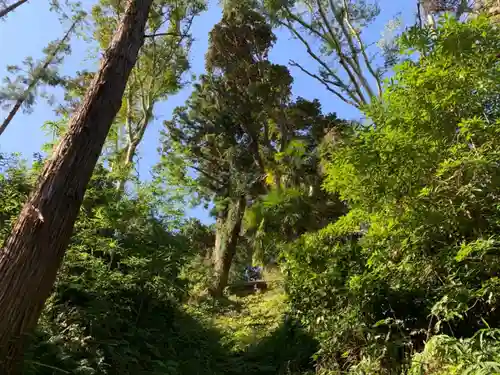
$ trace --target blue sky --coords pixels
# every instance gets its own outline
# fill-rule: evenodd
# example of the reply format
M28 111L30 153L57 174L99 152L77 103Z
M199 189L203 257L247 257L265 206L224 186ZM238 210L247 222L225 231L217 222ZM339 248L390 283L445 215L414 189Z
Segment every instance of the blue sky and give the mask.
M32 56L36 59L42 57L42 49L51 41L59 38L64 34L66 25L61 25L55 14L49 11L48 1L29 1L0 23L0 44L4 52L0 60L0 76L6 76L6 65L20 64L25 57ZM41 129L43 122L56 118L50 106L41 99L30 114L18 114L0 139L0 152L19 152L29 159L34 152L40 151L42 144L48 140ZM141 178L149 178L149 168L158 160L157 150L159 130L163 121L170 118L173 109L184 103L191 91L191 87L187 87L155 108L156 119L148 129L139 150L139 164L138 168ZM293 94L310 99L319 98L325 112L336 112L342 118L357 118L359 114L325 90L323 86L296 69L290 69L294 79ZM195 38L190 59L193 73L200 74L204 72L204 56L208 43L208 33L221 16L221 9L215 4L194 21L192 32ZM366 35L373 41L378 40L386 23L397 14L401 14L404 24L411 24L414 18L415 0L380 0L381 15L369 29ZM276 30L278 40L270 56L273 62L287 65L292 58L307 67L312 66L300 42L293 40L286 30ZM89 58L89 45L81 40L74 39L72 45L72 55L66 58L62 71L69 75L77 71L94 66L96 62ZM201 207L188 210L188 214L199 218L206 223L212 221ZM83 0L85 7L91 6L95 1ZM0 110L3 119L7 111Z

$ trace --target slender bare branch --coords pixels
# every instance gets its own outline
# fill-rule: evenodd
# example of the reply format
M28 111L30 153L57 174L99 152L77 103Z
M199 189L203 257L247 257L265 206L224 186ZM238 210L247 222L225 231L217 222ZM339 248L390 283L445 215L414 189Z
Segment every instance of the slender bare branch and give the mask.
M328 81L315 74L304 68L304 67L292 60L290 63L291 65L296 67L300 69L302 72L315 79L325 86L325 88L336 96L343 101L348 104L358 108L362 105L361 104L360 102L353 99L352 101L347 99L339 92L332 88Z
M345 37L351 52L352 58L355 63L355 68L357 75L362 76L361 65L359 59L359 55L357 49L356 49L351 37L346 28L342 18L339 14L339 11L332 0L329 1L331 10ZM347 8L346 9L347 12Z
M358 55L356 53L352 58L343 52L341 42L330 25L330 24L320 0L316 0L321 18L328 33L329 34L337 52L339 62L342 66L348 75L350 80L354 86L363 103L368 103L365 97L361 85L365 88L369 96L372 96L370 92L371 90L362 73L358 62L357 65L355 59Z
M378 94L380 97L382 94L382 86L379 75L375 71L373 68L369 58L364 44L359 33L353 26L351 21L349 17L348 6L347 0L343 0L345 9L344 16L345 22L349 28L352 34L357 41L366 66L368 70L375 80L376 84L377 84Z
M353 74L351 68L347 63L346 55L343 53L338 39L325 38L325 36L323 35L310 24L306 22L300 17L296 16L289 8L286 8L287 14L289 18L295 21L314 35L318 36L322 40L332 46L335 50L339 58L338 60L343 69L347 74L359 98L363 103L367 103L366 99L356 78ZM303 44L305 40L300 34L290 23L285 24L288 28ZM327 22L326 15L322 15L323 22ZM324 66L326 65L323 60L319 58L323 63L320 65ZM333 37L335 35L332 30ZM351 98L353 97L349 95Z
M305 39L290 23L285 23L279 20L279 23L288 28L296 38L300 40L303 45L305 46L308 53L327 73L329 75L333 77L337 82L329 82L338 87L346 92L350 99L347 101L359 103L362 102L363 96L359 97L359 90L352 91L348 86L344 84L338 74L329 67L312 49L309 43Z

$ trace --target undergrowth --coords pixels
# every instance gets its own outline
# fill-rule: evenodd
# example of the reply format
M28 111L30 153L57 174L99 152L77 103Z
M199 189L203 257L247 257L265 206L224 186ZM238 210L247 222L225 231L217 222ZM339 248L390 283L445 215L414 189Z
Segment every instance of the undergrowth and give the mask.
M317 349L315 340L308 336L299 325L290 318L287 300L278 270L265 274L268 288L264 291L229 293L222 299L216 299L206 298L184 306L185 311L203 325L221 334L219 343L225 354L221 361L220 374L255 374L270 375L274 374L293 375L304 374L314 369L312 356Z
M122 290L115 284L113 290L96 290L92 292L72 289L71 285L61 284L57 299L53 297L49 302L31 346L25 358L25 375L56 375L60 374L105 375L112 374L155 375L258 375L299 375L313 369L312 356L316 350L316 343L287 317L287 306L285 294L280 284L270 283L268 290L243 296L231 294L222 299L207 298L182 305L163 300L144 290Z

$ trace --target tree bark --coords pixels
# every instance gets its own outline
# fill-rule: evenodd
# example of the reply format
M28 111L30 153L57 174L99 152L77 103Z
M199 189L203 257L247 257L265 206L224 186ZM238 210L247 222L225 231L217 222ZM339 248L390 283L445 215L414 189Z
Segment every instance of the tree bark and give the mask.
M136 156L137 149L144 136L145 131L153 115L151 106L145 115L145 117L141 124L137 133L133 138L132 134L129 134L129 142L126 148L126 153L124 162L122 167L125 174L119 179L117 187L118 196L122 196L125 190L125 185L127 181L132 168L133 161L135 154Z
M12 11L19 7L21 5L27 2L29 0L20 0L0 10L0 18L2 18Z
M124 175L120 177L117 186L117 191L118 197L121 197L125 191L125 185L127 181L132 167L132 163L139 143L137 142L133 142L128 145L124 162L122 167Z
M0 373L7 375L17 374L20 370L24 338L35 326L45 301L50 293L71 236L76 218L87 186L114 118L119 110L128 77L135 63L144 38L144 30L152 0L128 0L125 15L108 48L103 56L99 70L95 76L78 110L70 120L68 131L45 166L36 186L21 213L0 253Z
M64 45L71 35L79 21L77 18L73 23L64 36L53 51L47 58L36 75L33 78L28 87L16 101L16 102L3 122L0 126L0 136L1 136L15 116L27 98L29 94L39 83L43 73L57 56L63 45Z
M241 229L242 222L247 200L241 196L236 202L232 202L224 218L218 216L217 221L216 245L213 254L214 280L211 293L214 297L218 297L222 296L225 287L227 287L230 268L234 257Z

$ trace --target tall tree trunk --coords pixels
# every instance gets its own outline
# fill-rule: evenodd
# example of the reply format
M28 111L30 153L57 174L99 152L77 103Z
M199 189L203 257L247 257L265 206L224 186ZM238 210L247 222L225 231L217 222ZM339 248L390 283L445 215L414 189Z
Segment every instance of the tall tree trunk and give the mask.
M145 114L144 120L140 125L139 129L134 138L131 133L129 136L129 141L126 150L125 158L122 166L124 174L118 182L117 189L118 195L122 196L125 190L125 185L127 181L133 166L133 161L135 154L136 156L137 149L144 136L146 128L150 121L152 117L152 107L150 107Z
M121 197L125 191L125 185L128 179L132 166L133 159L135 155L139 142L131 142L127 147L127 149L124 162L122 166L124 175L120 177L117 186L117 192L119 197Z
M214 263L216 259L215 254L217 249L220 249L222 238L222 236L224 232L224 227L226 222L227 216L227 210L225 209L217 212L216 222L215 231L216 229L215 238L215 244L214 248L215 250L212 251L212 259Z
M74 30L80 19L76 19L66 33L57 46L47 57L45 61L36 74L33 78L28 87L16 101L13 107L3 122L0 126L0 136L1 136L28 97L28 96L33 89L35 89L44 73L52 62L57 56L61 49L68 40Z
M24 338L34 327L53 285L72 233L75 221L87 186L114 118L119 110L128 77L135 63L144 38L144 30L152 0L129 0L121 23L103 57L99 70L95 76L78 110L70 120L68 131L62 139L50 161L46 164L36 186L13 228L0 253L0 374L11 375L20 371Z
M2 18L12 11L14 10L21 5L27 2L29 0L20 0L0 10L0 18Z
M236 201L231 203L224 218L220 217L217 218L216 246L213 253L214 279L211 291L211 294L216 297L222 296L224 288L227 286L230 268L235 254L241 228L243 216L246 205L246 200L243 196Z

